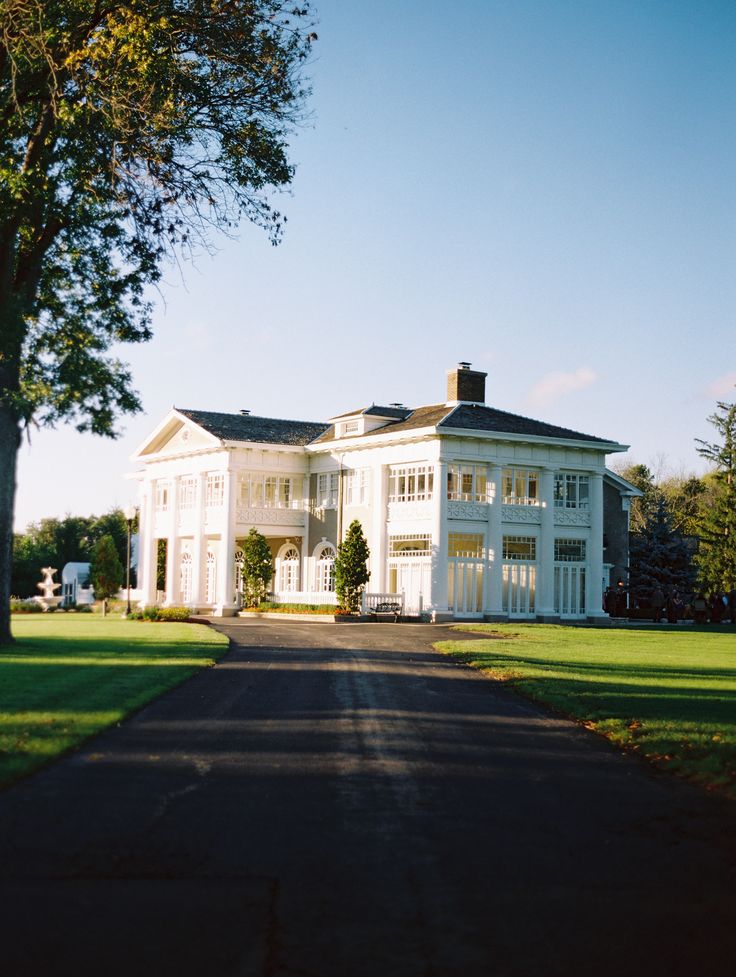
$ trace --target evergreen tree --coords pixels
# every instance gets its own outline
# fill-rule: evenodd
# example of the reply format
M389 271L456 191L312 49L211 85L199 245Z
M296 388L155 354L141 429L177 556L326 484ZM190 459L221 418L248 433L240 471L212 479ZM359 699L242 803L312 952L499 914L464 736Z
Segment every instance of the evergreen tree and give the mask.
M243 560L242 576L245 602L246 606L255 607L265 598L269 581L273 578L273 564L272 555L266 539L257 529L252 528L242 544Z
M672 519L664 499L661 495L640 532L632 533L630 537L630 588L635 597L648 599L659 586L665 594L675 589L681 594L687 594L692 590L694 575L692 567L691 550L683 536L672 528Z
M717 488L711 504L703 510L698 526L700 545L696 560L698 566L700 583L708 591L730 591L736 588L736 404L719 402L717 412L707 418L721 436L721 442L709 443L696 438L699 454L713 463L715 467L714 476Z
M118 555L114 540L111 535L103 535L96 543L93 552L90 576L96 599L103 601L103 615L106 611L106 600L116 595L122 586L124 575L124 569Z
M367 567L370 551L359 520L352 520L344 540L339 544L334 567L337 599L341 608L350 612L357 612L360 607L361 593L370 577Z

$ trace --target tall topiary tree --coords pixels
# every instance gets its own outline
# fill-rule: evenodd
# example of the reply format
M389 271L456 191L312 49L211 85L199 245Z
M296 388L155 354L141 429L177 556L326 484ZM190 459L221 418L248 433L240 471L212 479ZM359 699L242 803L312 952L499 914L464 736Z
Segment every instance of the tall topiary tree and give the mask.
M340 608L353 613L359 611L362 591L370 578L370 573L367 566L370 552L359 521L354 519L348 528L345 538L339 545L334 565L336 592Z
M119 558L113 537L108 534L102 536L97 542L94 547L90 572L90 576L96 599L102 600L104 615L107 608L107 600L117 594L123 584L124 572L123 566Z
M701 585L708 591L732 591L736 586L736 405L719 401L717 411L708 419L721 436L721 442L710 443L696 438L699 454L714 464L716 491L710 505L702 510L702 514L697 527L700 540L699 550L696 559Z
M273 561L271 552L266 539L257 529L252 528L242 544L243 559L242 576L245 602L247 606L257 606L265 597L268 585L273 576Z

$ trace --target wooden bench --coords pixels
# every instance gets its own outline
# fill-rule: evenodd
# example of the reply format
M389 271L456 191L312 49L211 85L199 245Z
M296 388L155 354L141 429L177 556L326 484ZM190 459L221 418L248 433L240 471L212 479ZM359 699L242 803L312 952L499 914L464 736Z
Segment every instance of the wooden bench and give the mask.
M399 622L402 610L402 606L400 602L396 601L384 601L376 604L368 610L369 615L377 620L384 618L392 618L395 624Z

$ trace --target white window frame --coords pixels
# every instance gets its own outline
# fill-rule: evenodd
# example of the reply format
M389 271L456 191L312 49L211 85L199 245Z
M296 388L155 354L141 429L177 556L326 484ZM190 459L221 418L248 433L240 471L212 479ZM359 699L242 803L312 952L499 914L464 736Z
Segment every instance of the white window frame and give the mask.
M483 560L485 556L484 533L456 532L448 532L448 558L457 558L464 559Z
M322 593L332 593L335 589L335 582L334 565L337 554L335 547L330 542L322 542L314 549L315 581L315 591Z
M170 489L170 485L168 481L157 481L155 489L155 512L167 512L169 508Z
M586 540L581 538L555 538L554 543L554 561L557 563L578 563L585 564L587 551ZM575 547L571 544L576 544L579 555L574 555L573 551ZM564 552L565 548L568 548L568 553Z
M197 484L197 479L193 476L186 476L180 479L179 488L179 508L182 510L190 510L194 508L196 504Z
M388 558L417 557L430 557L432 552L432 538L430 534L393 534L388 537Z
M560 471L555 473L554 490L554 508L560 508L586 510L590 510L590 478L589 474Z
M338 500L339 474L337 471L318 473L317 480L317 489L316 504L318 508L336 508Z
M205 564L205 603L212 604L216 603L217 587L217 558L215 553L211 550L207 550Z
M190 604L192 597L193 563L192 554L188 551L183 551L180 558L180 601L184 604Z
M447 470L447 500L484 503L488 502L488 480L487 465L482 465L459 463L449 463Z
M224 503L224 499L225 477L224 473L212 473L207 475L206 481L205 504L207 508L220 508Z
M433 498L434 484L434 467L426 463L419 463L410 465L392 465L389 469L389 495L388 499L389 503L404 502L418 502L429 501Z
M270 472L245 472L240 475L238 490L239 505L243 508L263 509L272 509L297 508L299 504L297 497L297 475L281 475Z
M299 588L299 581L301 561L298 547L292 543L282 545L276 560L276 570L277 588L279 592L297 592Z
M505 467L502 471L502 498L503 504L512 505L540 506L539 494L540 490L540 472L536 470L512 467ZM530 490L533 483L534 491Z
M537 556L537 538L534 536L524 536L520 535L504 534L502 542L502 560L509 562L521 562L532 563L536 562ZM530 552L526 554L512 552L508 547L511 543L529 545Z
M234 570L235 590L237 594L242 594L244 589L243 582L243 578L245 555L241 547L239 547L235 550L234 557Z
M362 469L348 470L346 473L344 487L344 498L346 506L363 506L369 504L369 477L370 473L369 469L363 468Z

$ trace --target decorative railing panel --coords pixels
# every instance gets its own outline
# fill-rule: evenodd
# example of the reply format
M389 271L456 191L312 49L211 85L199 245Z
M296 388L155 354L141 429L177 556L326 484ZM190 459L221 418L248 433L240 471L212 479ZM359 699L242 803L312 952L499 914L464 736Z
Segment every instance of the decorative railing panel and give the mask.
M488 505L483 503L478 503L452 500L447 501L447 515L449 519L486 520L488 517Z
M303 527L305 520L305 512L300 509L274 508L250 508L238 507L236 511L236 522L256 525L263 524L290 527Z
M530 525L537 525L541 523L541 510L538 506L518 505L502 505L502 519L504 522Z
M555 525L586 527L591 526L591 515L589 510L561 509L555 509Z
M432 518L434 507L433 502L391 502L388 506L388 517L389 521L413 521L428 520Z

